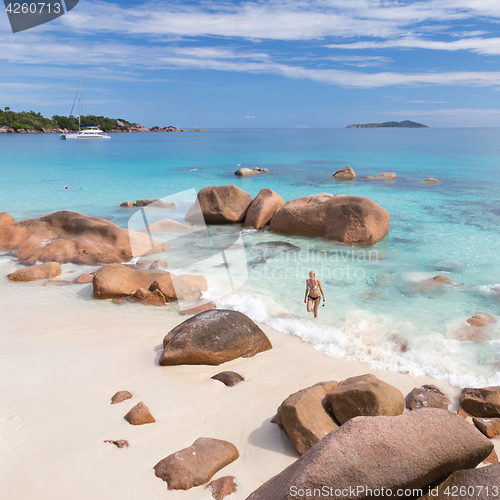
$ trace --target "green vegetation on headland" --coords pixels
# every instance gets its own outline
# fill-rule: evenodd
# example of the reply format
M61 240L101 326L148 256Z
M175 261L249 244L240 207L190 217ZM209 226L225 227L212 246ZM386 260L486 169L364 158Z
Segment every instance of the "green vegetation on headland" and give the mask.
M78 117L54 115L51 119L43 117L40 112L28 111L15 112L6 107L0 111L0 133L60 133L74 131L78 131ZM85 116L81 115L81 127L98 126L102 130L106 132L179 132L184 131L176 127L170 126L161 128L156 126L149 129L137 123L132 123L123 119L117 119L101 116L89 115ZM194 131L202 131L198 129Z
M399 122L393 121L379 123L357 124L353 124L346 127L347 128L429 128L428 126L415 122L408 120Z

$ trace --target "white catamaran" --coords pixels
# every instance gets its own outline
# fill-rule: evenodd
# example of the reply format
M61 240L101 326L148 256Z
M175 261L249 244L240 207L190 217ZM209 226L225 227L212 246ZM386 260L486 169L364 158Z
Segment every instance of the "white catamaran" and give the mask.
M108 139L112 138L99 129L99 126L88 126L82 130L81 125L81 77L79 81L78 104L78 117L79 131L72 133L64 133L60 135L60 139L67 140L71 140L75 139L82 140L101 140Z

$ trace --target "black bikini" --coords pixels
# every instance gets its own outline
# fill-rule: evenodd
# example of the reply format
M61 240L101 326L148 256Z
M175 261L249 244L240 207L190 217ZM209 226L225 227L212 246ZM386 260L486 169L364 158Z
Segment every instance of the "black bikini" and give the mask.
M321 298L321 296L315 297L311 297L313 296L308 295L308 300L309 298L314 301ZM307 285L308 289L310 290L314 289L318 289L318 285L317 284L313 287L310 287L308 283Z

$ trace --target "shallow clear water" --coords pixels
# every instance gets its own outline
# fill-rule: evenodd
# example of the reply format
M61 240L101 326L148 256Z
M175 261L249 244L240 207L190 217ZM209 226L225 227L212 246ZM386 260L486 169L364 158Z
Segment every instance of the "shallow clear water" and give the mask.
M414 373L426 373L462 385L500 383L500 329L493 325L482 343L457 340L467 318L479 310L497 316L500 297L493 288L500 283L500 233L498 226L500 211L500 129L355 130L351 129L295 130L232 130L197 133L115 134L109 142L60 141L57 135L0 135L0 211L9 211L17 220L63 209L104 217L126 227L133 210L118 208L121 201L152 197L167 197L185 190L219 184L236 184L254 196L264 187L272 188L287 200L320 192L368 196L388 210L392 218L389 236L361 253L357 249L318 239L287 237L266 232L242 231L242 237L249 265L245 283L234 293L224 284L225 268L216 268L208 294L222 306L235 308L282 331L298 335L332 355L352 357L370 362L373 366ZM322 280L327 301L316 321L304 311L305 279L312 268ZM167 258L172 268L205 257L207 239L198 242L178 240L177 247ZM413 290L414 283L441 273L459 284L442 292L429 294ZM212 228L214 252L241 233L235 227ZM239 162L242 167L266 167L271 172L243 179L233 176ZM336 170L350 164L359 176L355 181L343 182L330 178ZM365 180L360 177L385 171L397 172L396 181ZM299 247L285 252L274 246L257 244L280 241ZM182 220L182 207L163 216ZM437 177L441 184L423 184L426 177ZM399 351L397 343L407 342L407 352Z

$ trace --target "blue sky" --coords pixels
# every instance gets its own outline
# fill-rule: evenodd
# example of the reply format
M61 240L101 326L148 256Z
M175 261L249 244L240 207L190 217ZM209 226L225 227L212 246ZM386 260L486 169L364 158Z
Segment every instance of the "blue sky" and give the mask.
M481 127L500 126L500 0L338 0L202 1L198 2L162 1L108 1L81 0L72 11L54 21L27 31L12 34L6 12L0 12L0 107L10 106L14 110L35 109L46 115L68 114L81 75L89 113L120 117L150 126L213 127L343 127L349 124L410 119L436 127Z

